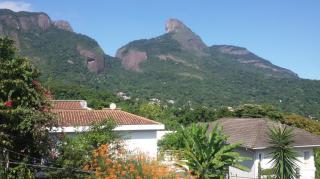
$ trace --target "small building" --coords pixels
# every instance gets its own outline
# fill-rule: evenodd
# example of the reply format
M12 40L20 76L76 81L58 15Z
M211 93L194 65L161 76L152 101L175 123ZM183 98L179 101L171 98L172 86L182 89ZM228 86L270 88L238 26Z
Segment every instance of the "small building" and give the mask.
M88 130L90 126L93 122L97 123L101 122L106 119L111 118L116 122L117 126L114 131L118 133L122 136L124 141L125 147L128 151L135 153L144 153L151 157L157 157L157 142L159 137L157 136L159 131L162 131L166 128L163 124L134 114L123 111L120 109L110 109L94 110L87 107L86 101L82 100L53 100L53 107L52 112L56 114L58 119L57 125L58 126L52 129L51 133L59 133L74 134L77 132L84 132Z
M228 143L241 143L242 147L237 150L241 155L253 159L241 163L249 169L249 171L244 171L231 167L229 173L230 179L241 178L258 178L258 168L259 162L262 169L270 169L272 166L270 152L269 135L268 137L270 127L278 127L284 124L277 123L267 119L238 118L224 118L209 124L209 130L210 132L217 122L219 124L223 127L223 133L227 136L229 136ZM315 170L316 172L313 149L316 147L320 147L320 137L298 128L293 128L294 142L292 147L298 154L298 171L299 169L301 179L315 179Z

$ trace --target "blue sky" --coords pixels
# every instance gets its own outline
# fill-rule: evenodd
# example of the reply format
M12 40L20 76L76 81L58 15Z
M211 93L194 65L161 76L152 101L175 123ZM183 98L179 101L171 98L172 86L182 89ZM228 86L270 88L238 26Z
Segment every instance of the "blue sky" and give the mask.
M97 40L107 54L114 55L118 48L133 40L155 37L164 33L164 24L168 18L177 18L181 20L203 39L207 45L222 44L238 45L246 48L277 65L295 71L301 78L320 79L320 0L225 0L221 1L213 0L115 0L68 0L62 1L46 0L4 1L0 0L0 4L18 10L41 11L45 12L54 20L63 19L69 21L76 32L85 34Z

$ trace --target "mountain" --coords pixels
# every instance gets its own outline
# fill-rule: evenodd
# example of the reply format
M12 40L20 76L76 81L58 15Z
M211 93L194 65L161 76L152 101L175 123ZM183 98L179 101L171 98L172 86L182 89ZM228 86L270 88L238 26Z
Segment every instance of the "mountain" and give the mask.
M219 60L224 59L221 65L232 65L245 71L251 71L257 73L263 72L263 75L272 76L280 78L297 78L297 75L289 70L277 66L264 59L257 56L251 52L244 48L234 46L222 45L216 45L209 47L202 41L200 37L193 32L185 25L180 21L176 19L170 19L166 24L166 34L149 40L140 40L132 42L119 49L117 52L116 57L121 59L124 68L139 71L141 70L139 64L145 60L154 58L160 60L166 61L167 60L176 62L188 67L193 67L198 69L195 71L201 71L200 64L204 61L208 61L218 63Z
M128 96L142 100L161 100L162 104L179 106L186 105L193 107L198 105L207 106L231 106L246 103L266 103L275 105L285 111L320 117L320 81L301 79L293 72L287 69L279 67L247 50L246 48L229 45L217 45L209 46L203 42L201 38L182 22L176 19L169 19L165 26L165 33L155 38L132 41L118 50L115 57L106 55L96 41L87 36L75 32L67 21L53 21L46 13L22 12L15 12L8 10L0 10L0 35L8 35L15 39L22 56L28 56L43 74L41 79L46 85L55 90L72 89L74 92L73 97L77 96L77 87L97 89L102 91L123 92Z
M118 50L115 56L120 59L116 61L118 67L111 68L111 73L108 80L117 85L109 85L114 90L121 90L136 96L143 97L148 99L157 98L165 102L169 100L179 104L203 105L207 106L234 105L246 103L268 103L279 107L286 111L297 112L314 116L320 115L318 109L320 101L320 82L316 81L300 79L297 74L287 69L276 66L269 61L256 55L245 48L228 45L218 45L208 46L202 41L200 37L190 30L187 26L177 19L171 19L167 21L165 28L166 33L160 36L150 39L137 40L129 43ZM120 70L120 65L124 70Z
M5 9L0 9L0 35L7 35L13 38L16 42L17 46L20 50L22 55L29 56L33 61L42 71L45 76L61 77L81 73L87 73L87 71L98 73L105 70L105 56L103 51L99 46L96 41L87 36L75 33L70 25L67 21L53 21L47 14L43 13L19 12L15 12Z

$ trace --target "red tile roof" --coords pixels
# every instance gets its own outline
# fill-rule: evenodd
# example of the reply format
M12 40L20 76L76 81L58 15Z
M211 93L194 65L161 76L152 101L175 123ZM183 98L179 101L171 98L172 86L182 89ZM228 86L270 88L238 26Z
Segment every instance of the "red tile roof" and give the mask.
M86 101L82 100L52 100L53 105L53 109L70 110L81 110L86 109Z
M58 126L61 127L70 127L75 126L73 127L82 126L89 126L94 122L99 123L97 122L101 122L105 119L111 118L112 119L119 125L147 125L154 124L156 125L161 123L133 114L117 109L112 110L110 109L105 109L103 110L53 110L54 113L57 114L58 120Z

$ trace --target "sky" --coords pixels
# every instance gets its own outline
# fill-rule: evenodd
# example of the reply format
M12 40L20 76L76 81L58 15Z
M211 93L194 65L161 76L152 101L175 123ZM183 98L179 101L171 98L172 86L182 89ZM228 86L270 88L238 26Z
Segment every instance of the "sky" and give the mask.
M182 21L196 33L197 33L208 46L225 44L241 46L270 61L274 64L291 70L298 74L301 78L314 79L320 80L320 0L314 0L201 0L85 0L35 0L7 1L0 0L0 8L7 8L17 11L41 11L46 13L54 20L68 20L75 32L87 35L95 39L106 53L113 56L118 48L134 40L152 38L165 33L165 21L170 18L176 18Z

